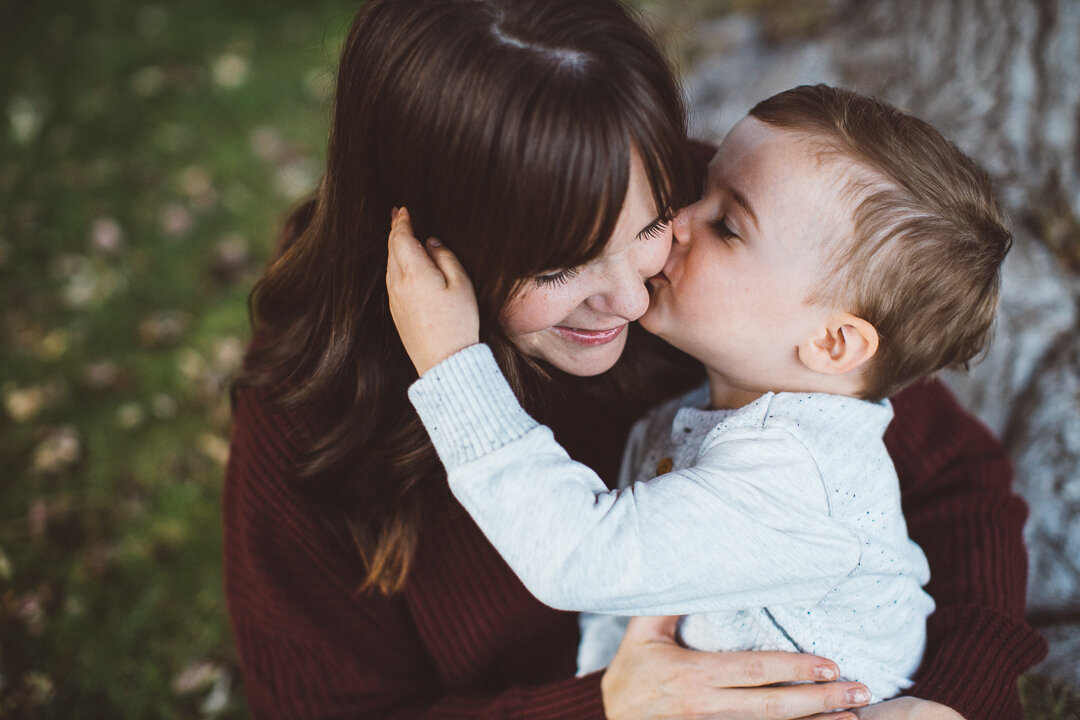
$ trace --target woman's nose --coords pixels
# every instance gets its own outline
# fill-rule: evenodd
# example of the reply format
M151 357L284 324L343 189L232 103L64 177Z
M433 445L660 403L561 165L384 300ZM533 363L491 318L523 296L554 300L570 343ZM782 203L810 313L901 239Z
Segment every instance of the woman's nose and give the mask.
M648 310L650 298L648 291L643 281L639 279L632 285L628 287L622 292L618 293L614 299L614 305L615 314L628 320L635 320L641 317Z
M610 285L606 291L592 296L587 302L595 311L632 321L641 317L649 307L649 294L645 284L645 279L636 268L625 268L627 270L609 279Z

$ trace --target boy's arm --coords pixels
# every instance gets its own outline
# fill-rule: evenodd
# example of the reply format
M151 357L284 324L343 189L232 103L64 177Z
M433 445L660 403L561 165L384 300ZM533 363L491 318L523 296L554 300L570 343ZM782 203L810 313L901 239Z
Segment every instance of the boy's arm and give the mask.
M571 460L546 429L522 411L486 345L474 345L434 367L410 388L410 395L448 471L452 491L529 590L544 603L559 609L645 615L703 612L780 603L815 602L857 565L860 541L828 517L827 503L816 466L807 452L783 430L757 431L752 438L726 440L704 456L700 465L619 491L609 491L592 470ZM713 452L739 471L711 477L701 467L715 464Z
M928 622L928 646L922 666L908 694L942 703L957 710L968 720L1018 720L1022 715L1017 688L1018 676L1046 655L1045 640L1024 622L1026 559L1022 530L1027 511L1024 502L1011 491L1012 469L1006 452L985 427L959 406L941 382L934 381L910 387L894 398L895 419L884 437L900 478L904 510L911 537L922 547L931 567L931 580L926 589L938 606Z

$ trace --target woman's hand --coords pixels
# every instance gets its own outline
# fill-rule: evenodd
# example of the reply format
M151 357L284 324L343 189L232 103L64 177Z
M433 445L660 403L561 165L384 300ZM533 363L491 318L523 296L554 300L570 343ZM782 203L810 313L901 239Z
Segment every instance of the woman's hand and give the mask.
M433 238L428 240L426 247L415 238L407 210L403 208L394 213L388 244L387 286L391 313L406 351L420 375L452 354L479 341L479 312L471 281L453 253Z
M965 720L961 715L949 707L927 700L911 697L902 697L865 707L855 711L860 720Z
M829 660L812 655L778 652L743 652L713 653L693 651L681 647L674 641L675 617L639 617L631 619L618 652L600 681L606 717L610 720L657 718L694 718L784 720L799 718L818 720L856 720L851 712L835 710L863 705L869 700L869 692L863 685L851 682L826 682L838 678L838 667ZM805 684L771 686L775 683L798 681Z

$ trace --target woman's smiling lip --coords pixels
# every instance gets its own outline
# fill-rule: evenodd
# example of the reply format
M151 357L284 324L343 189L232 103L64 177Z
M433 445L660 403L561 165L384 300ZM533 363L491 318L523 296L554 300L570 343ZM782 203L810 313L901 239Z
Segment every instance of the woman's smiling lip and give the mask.
M554 326L553 330L566 340L583 345L602 345L611 342L623 332L627 325L625 323L614 328L603 330L591 330L561 326Z

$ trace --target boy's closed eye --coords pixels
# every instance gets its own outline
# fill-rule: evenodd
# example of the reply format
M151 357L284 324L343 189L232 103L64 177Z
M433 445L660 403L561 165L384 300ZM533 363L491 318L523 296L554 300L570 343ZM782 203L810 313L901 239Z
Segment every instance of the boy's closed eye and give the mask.
M726 242L735 239L739 237L727 224L726 218L720 217L708 222L710 228L715 235Z

